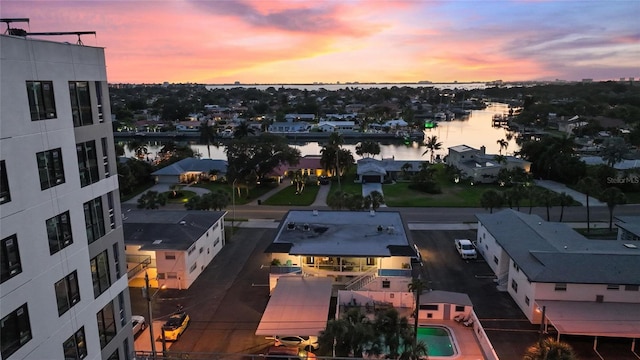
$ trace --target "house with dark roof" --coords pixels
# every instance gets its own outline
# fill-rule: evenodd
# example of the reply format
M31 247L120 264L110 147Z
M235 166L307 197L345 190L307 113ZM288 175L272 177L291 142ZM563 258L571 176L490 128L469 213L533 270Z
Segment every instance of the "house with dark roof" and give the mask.
M188 289L192 284L224 246L226 242L224 228L224 219L227 212L213 211L176 211L154 210L131 210L124 213L123 220L125 250L130 278L136 276L139 271L146 270L151 275L155 273L159 286L178 289Z
M617 239L623 241L629 241L633 245L640 247L640 216L616 216L616 224L618 231Z
M272 265L270 277L270 287L274 288L279 277L291 274L332 278L334 285L339 285L350 290L359 290L363 288L375 291L406 291L411 278L411 260L416 256L412 241L399 212L362 212L299 210L291 210L286 214L277 231L275 238L265 251L272 256Z
M303 175L319 177L322 176L333 176L333 170L329 169L325 170L321 163L321 155L305 155L299 159L298 164L294 165L284 163L274 169L270 174L270 176L280 178L287 177L291 171L292 172L300 171Z
M446 157L446 163L460 170L464 178L469 178L476 183L492 183L497 181L499 171L504 168L508 169L521 168L526 172L530 172L531 163L518 157L503 155L503 161L497 161L498 154L486 154L486 148L482 145L479 150L466 145L458 145L448 148L449 151Z
M509 208L492 214L478 214L477 250L484 257L496 276L499 287L508 292L531 322L554 326L559 335L563 334L636 338L640 337L640 246L629 241L587 239L564 223L545 222L538 215L528 215Z
M214 180L225 175L227 170L227 160L208 159L186 158L155 171L150 175L154 176L156 183L167 183L171 184L182 183L189 183L205 179Z
M405 175L409 176L419 172L424 161L418 160L396 160L393 158L388 158L379 160L371 157L367 157L357 161L357 175L356 182L383 183L386 181L394 181L405 176Z

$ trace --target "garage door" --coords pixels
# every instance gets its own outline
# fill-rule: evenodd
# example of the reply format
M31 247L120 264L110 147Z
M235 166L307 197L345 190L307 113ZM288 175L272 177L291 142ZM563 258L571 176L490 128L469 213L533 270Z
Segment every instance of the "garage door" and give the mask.
M364 177L363 175L363 180L368 183L380 183L381 181L381 177L377 175L365 175Z

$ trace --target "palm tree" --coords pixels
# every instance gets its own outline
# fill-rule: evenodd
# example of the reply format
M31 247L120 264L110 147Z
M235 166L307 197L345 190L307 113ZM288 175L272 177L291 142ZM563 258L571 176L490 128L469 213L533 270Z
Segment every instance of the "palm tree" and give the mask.
M533 213L532 212L532 209L536 199L538 197L540 190L540 188L533 186L528 186L527 189L526 194L529 201L529 214Z
M499 146L499 154L502 155L502 151L503 149L505 150L507 149L509 144L507 140L503 139L500 139L496 141Z
M370 208L374 210L376 210L379 208L381 204L384 204L384 197L380 192L376 191L372 191L369 195L366 196L364 200L364 205L365 203L364 209L367 210Z
M515 206L519 212L520 209L520 201L524 198L525 194L525 189L524 187L520 185L516 185L505 191L505 199L508 203L510 207Z
M556 200L556 193L551 191L547 189L542 189L539 193L539 195L542 199L546 207L547 221L550 221L550 208L552 207Z
M582 178L577 184L578 190L584 193L586 197L587 222L587 234L590 230L590 209L589 202L590 194L594 194L598 191L599 185L598 181L592 177L588 177Z
M552 338L547 338L529 347L523 357L523 360L576 360L578 359L574 351L570 345L561 341L557 341Z
M480 202L482 206L486 209L490 210L490 213L492 213L494 208L498 208L501 207L504 201L503 196L498 192L492 189L488 189L481 196Z
M406 317L400 317L397 310L394 307L378 314L374 322L374 329L380 335L389 351L388 355L392 358L397 358L401 349L401 339L407 339L410 341L412 337L412 330Z
M609 231L612 231L613 211L616 205L621 204L626 204L626 197L624 193L620 189L616 187L609 187L602 192L601 197L604 202L606 202L609 210Z
M426 290L426 285L418 276L417 278L412 278L412 282L408 284L408 291L415 293L415 302L414 325L414 334L413 341L414 345L418 345L417 339L418 323L418 319L420 303L420 296L423 291Z
M437 136L434 135L427 138L425 144L424 144L427 148L427 150L421 155L425 156L429 151L431 153L430 158L430 163L433 163L434 158L434 154L436 150L440 150L442 146L442 142L439 142Z
M208 122L203 122L200 128L200 143L203 143L207 145L208 155L209 159L211 156L210 147L211 143L215 142L216 133L216 129L214 126L210 126L206 123Z
M561 209L559 220L559 222L563 222L563 211L565 206L567 206L571 205L574 201L573 197L569 195L564 192L563 192L557 195L558 204L560 205Z
M411 163L404 163L401 168L402 173L404 178L406 179L408 176L408 171L412 169L413 167Z
M246 121L241 121L236 127L234 131L234 138L242 138L255 134L255 129L250 126Z

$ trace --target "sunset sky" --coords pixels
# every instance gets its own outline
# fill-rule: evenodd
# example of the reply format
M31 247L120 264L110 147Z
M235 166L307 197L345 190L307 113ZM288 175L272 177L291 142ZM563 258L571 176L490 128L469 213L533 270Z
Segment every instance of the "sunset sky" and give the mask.
M546 80L615 79L640 76L640 0L579 1L511 0L494 1L464 0L440 1L416 0L113 0L38 1L0 0L1 18L30 18L30 24L13 24L30 32L67 31L97 31L97 36L85 35L82 39L85 45L105 47L109 82L115 83L136 83L185 82L217 84L238 82L252 84L256 83L415 82L420 81L445 82ZM45 37L50 40L75 42L77 37Z

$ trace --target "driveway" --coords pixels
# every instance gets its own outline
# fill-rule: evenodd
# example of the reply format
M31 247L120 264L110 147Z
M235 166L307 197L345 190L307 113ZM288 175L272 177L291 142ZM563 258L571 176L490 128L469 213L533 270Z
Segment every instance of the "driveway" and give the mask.
M548 180L535 180L535 184L539 186L555 192L559 194L563 192L573 197L573 199L579 202L584 206L586 206L586 196L585 194L572 189L563 184L554 181ZM608 206L604 203L595 198L590 196L589 199L589 206Z
M155 191L159 193L170 191L172 186L176 184L170 184L158 183L153 186L145 191L128 200L123 204L137 205L139 199L142 195L148 191ZM194 187L191 184L183 186L183 189L194 192L198 195L201 196L205 194L210 192L209 190L202 188Z

